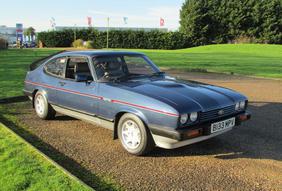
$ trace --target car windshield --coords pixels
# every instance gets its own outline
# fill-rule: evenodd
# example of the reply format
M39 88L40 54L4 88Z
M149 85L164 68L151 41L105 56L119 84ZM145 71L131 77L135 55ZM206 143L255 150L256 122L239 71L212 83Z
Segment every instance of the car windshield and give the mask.
M146 57L139 55L119 55L117 56L101 56L95 57L93 58L93 62L96 73L98 80L107 80L105 81L114 80L127 80L131 78L150 77L160 74L161 74L157 67L152 64Z

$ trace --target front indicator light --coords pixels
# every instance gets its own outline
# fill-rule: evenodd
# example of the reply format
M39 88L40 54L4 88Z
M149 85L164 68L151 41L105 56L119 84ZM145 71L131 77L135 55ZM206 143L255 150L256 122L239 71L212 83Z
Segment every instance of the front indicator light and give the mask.
M197 137L202 135L202 129L197 129L189 131L188 130L187 136L188 138L192 138Z

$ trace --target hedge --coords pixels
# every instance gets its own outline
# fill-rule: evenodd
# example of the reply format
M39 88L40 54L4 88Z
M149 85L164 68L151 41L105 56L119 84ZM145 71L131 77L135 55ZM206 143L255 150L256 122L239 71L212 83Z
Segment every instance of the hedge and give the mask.
M176 49L185 48L193 46L193 45L187 36L182 33L178 32L164 32L155 30L155 31L146 32L144 31L109 31L109 48L129 48L152 49ZM44 46L49 47L71 47L74 40L75 35L77 39L81 39L85 41L93 41L94 45L94 48L105 48L106 46L107 32L100 32L96 30L92 29L83 29L81 30L66 30L60 31L40 32L37 36L37 40L42 42Z

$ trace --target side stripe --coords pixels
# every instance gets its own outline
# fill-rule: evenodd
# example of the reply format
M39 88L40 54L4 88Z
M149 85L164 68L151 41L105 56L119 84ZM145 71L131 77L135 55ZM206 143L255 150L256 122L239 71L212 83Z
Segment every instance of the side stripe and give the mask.
M66 92L75 94L92 98L102 100L106 100L106 98L99 96L94 95L92 94L88 94L82 93L75 91L63 88L59 88L52 86L51 86L44 84L29 81L25 81L25 83L38 86L44 87L46 88L53 89ZM119 100L111 100L112 103L114 103L131 106L134 107L142 109L147 110L154 112L159 113L170 116L176 117L180 116L178 114L167 112L151 108L144 106L138 105L131 103L126 102Z

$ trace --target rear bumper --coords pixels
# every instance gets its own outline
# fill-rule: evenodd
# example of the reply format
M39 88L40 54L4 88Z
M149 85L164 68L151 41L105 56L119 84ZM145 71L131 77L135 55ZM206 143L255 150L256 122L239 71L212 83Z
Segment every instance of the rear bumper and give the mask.
M194 126L190 128L186 129L178 130L170 129L166 129L158 127L150 127L154 140L157 146L162 148L171 149L180 147L198 142L206 140L232 130L232 128L228 129L215 133L211 134L210 131L211 123L218 121L224 120L225 118L217 120L209 122L204 124ZM235 116L235 126L241 125L240 124L244 121L248 120L251 118L251 114L248 112L246 112ZM226 117L226 118L230 118L231 117Z

